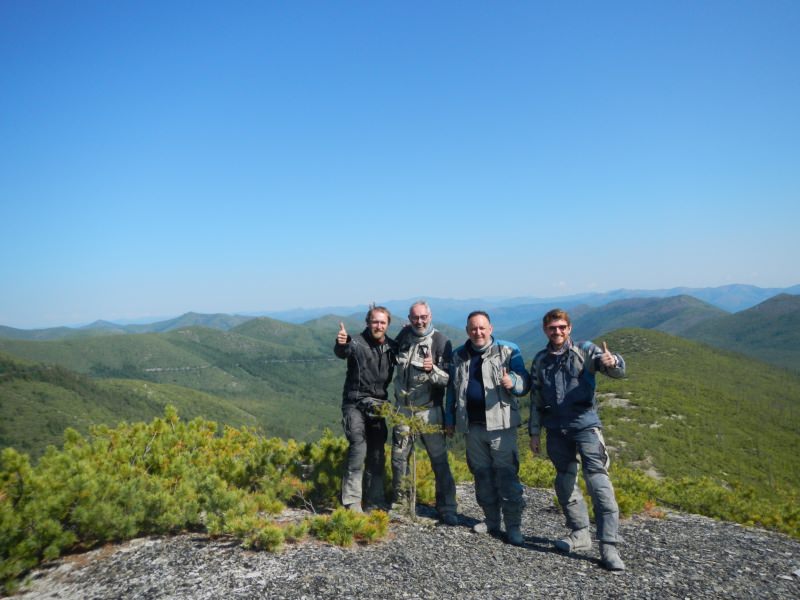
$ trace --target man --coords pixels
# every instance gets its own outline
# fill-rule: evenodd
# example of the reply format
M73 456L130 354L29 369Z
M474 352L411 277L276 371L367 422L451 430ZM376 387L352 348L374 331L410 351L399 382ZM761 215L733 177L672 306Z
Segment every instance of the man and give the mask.
M435 478L436 494L436 507L442 522L447 525L458 525L455 483L449 465L445 438L442 430L443 418L443 400L448 379L452 347L446 336L433 327L431 309L427 302L420 300L409 308L409 325L403 328L397 337L398 353L395 386L396 405L401 414L418 417L425 425L436 427L436 431L424 432L419 436L429 456ZM414 449L408 426L397 425L393 429L392 444L393 499L397 503L402 502L404 495L403 489L410 454Z
M387 389L393 375L396 353L396 343L385 335L391 320L390 310L380 306L372 306L365 317L367 326L361 334L351 339L341 322L334 349L335 355L347 361L347 371L343 391L342 411L344 432L349 444L342 484L342 504L351 511L362 512L362 480L366 491L365 506L367 510L384 507L384 480L385 444L388 432L384 418L378 414L380 407L388 399ZM366 458L366 474L363 468Z
M468 316L466 330L469 340L453 352L453 356L445 416L447 432L455 430L466 433L466 451L468 466L475 479L476 498L485 515L485 521L475 526L474 531L500 535L501 517L505 524L507 542L521 547L525 542L520 530L521 517L524 501L518 475L519 465L517 442L517 429L521 422L517 397L526 394L529 388L529 377L518 347L510 342L495 340L492 336L493 328L488 314L482 311L474 311Z
M625 377L625 362L619 354L612 354L604 343L602 349L591 342L574 343L571 339L571 322L568 314L560 309L553 309L543 317L543 330L549 341L547 347L536 355L532 363L531 411L529 424L530 446L533 454L540 454L540 431L543 426L547 431L547 452L556 470L555 490L571 533L554 544L564 553L591 549L588 508L576 483L578 464L576 455L580 455L584 479L593 501L602 565L610 570L624 570L625 566L618 553L618 509L612 484L608 475L609 459L601 430L602 426L596 407L595 374L599 372L614 378Z

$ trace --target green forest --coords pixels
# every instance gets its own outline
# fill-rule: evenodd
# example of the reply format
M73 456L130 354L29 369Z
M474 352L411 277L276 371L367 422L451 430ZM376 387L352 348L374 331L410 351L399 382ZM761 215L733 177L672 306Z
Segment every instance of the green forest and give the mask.
M226 331L198 327L158 333L44 341L3 340L0 361L0 515L0 577L9 591L32 566L61 554L135 536L193 530L235 537L248 547L275 550L307 535L343 544L368 542L385 534L387 516L355 517L336 510L340 468L345 445L338 419L345 362L332 358L331 345L339 320L331 316L300 327L268 319L253 319ZM649 329L620 329L597 337L625 357L629 372L624 380L598 379L599 407L613 461L612 476L624 516L644 511L655 516L668 507L800 536L800 413L800 377L795 372L680 337ZM550 488L554 477L549 461L529 456L524 425L520 430L521 476L526 485ZM273 519L285 506L314 507L318 515L288 526ZM433 482L424 452L419 457L419 501L433 503ZM469 480L461 439L451 442L451 462L458 480ZM346 324L351 331L359 331L358 321Z

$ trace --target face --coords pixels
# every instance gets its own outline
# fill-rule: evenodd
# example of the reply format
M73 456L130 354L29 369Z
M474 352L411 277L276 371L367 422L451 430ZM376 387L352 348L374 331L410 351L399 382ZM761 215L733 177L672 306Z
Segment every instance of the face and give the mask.
M431 314L425 306L420 304L412 307L409 314L409 320L412 328L418 333L424 333L431 321Z
M373 337L376 341L381 342L384 338L389 325L388 315L381 311L372 311L370 319L367 324Z
M543 328L545 334L554 348L558 349L568 340L571 333L571 326L563 319L557 319L552 321L551 321L545 326Z
M486 317L482 315L476 315L469 319L466 329L467 334L474 347L480 348L485 346L490 343L493 329L492 325Z

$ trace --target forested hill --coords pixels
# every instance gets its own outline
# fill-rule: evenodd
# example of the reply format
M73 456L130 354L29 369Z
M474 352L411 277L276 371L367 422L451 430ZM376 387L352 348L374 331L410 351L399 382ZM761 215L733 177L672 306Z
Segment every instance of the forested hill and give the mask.
M699 323L680 332L686 337L745 354L761 360L800 372L800 296L783 294L774 297L752 308L730 315L722 315Z
M47 443L56 443L67 425L85 433L90 423L116 424L120 420L146 420L173 403L186 417L200 415L234 425L256 425L264 434L303 440L317 439L326 426L339 435L341 388L346 364L333 357L330 342L339 322L332 316L315 323L312 328L270 320L252 320L228 332L195 327L168 333L42 342L7 342L17 353L0 361L0 415L2 443L39 454ZM610 445L624 462L670 476L690 474L768 486L772 484L800 488L800 447L796 432L800 430L800 376L732 352L722 350L652 330L626 329L604 335L610 348L623 354L628 364L628 378L620 381L599 377L600 394L606 394L601 411ZM20 354L29 360L60 364L59 368L21 363ZM527 399L523 399L523 417L527 419Z

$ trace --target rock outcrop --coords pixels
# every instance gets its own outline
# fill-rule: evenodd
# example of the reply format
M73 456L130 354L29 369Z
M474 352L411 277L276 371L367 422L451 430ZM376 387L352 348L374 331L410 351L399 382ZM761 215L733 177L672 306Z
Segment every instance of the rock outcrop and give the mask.
M218 598L321 599L422 599L451 598L484 600L492 598L692 598L800 598L800 542L787 536L692 515L667 511L664 519L639 516L621 522L624 544L619 545L628 571L613 574L600 567L598 545L585 554L561 555L553 549L552 542L564 533L563 521L549 490L525 489L527 506L522 524L527 544L519 549L492 537L472 533L471 527L480 516L470 484L459 486L460 527L441 526L423 518L420 522L393 520L388 539L375 544L344 549L311 540L289 546L280 554L246 551L236 541L213 539L197 534L136 540L62 558L32 573L20 599L214 599Z

